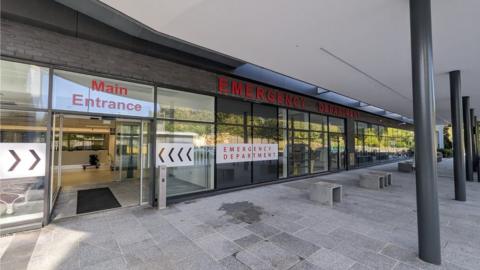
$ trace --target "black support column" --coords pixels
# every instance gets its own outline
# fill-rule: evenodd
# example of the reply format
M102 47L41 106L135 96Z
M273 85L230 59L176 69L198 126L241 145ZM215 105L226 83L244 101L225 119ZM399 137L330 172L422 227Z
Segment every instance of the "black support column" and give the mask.
M457 70L449 73L450 81L450 90L451 112L453 143L454 180L455 194L455 200L462 201L466 201L466 191L465 182L466 178L465 175L466 171L465 166L465 157L464 140L463 129L461 91L461 73Z
M473 181L473 165L472 156L473 158L472 151L472 127L470 117L470 102L469 97L462 97L463 114L464 130L464 136L466 155L466 180L469 181Z
M472 132L472 139L471 137L472 145L472 168L473 172L476 172L477 170L477 154L476 137L475 120L475 110L472 108L470 108L470 116ZM472 180L474 179L473 174L472 172Z
M415 132L416 189L419 249L419 257L424 261L435 264L441 264L441 250L437 185L437 170L435 136L435 107L432 39L431 14L431 5L430 0L410 0L411 55L412 59L412 73L413 101Z

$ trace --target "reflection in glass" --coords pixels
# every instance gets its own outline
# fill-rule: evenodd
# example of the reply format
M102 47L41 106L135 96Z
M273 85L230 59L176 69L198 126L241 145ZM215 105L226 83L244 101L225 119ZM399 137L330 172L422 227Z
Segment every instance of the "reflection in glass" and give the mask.
M158 151L160 143L172 143L193 144L193 148L194 166L189 166L167 167L167 196L172 196L202 191L213 189L214 173L214 124L208 124L172 121L158 121L157 128L157 133L156 142Z
M314 131L327 132L327 116L320 115L311 113L310 116L310 130Z
M217 98L217 122L220 123L232 124L243 125L251 125L251 103L239 101L223 98Z
M277 128L277 110L275 107L258 104L253 104L253 125L256 126L266 127L273 128Z
M232 163L225 163L217 164L217 188L226 188L251 184L251 176L252 162L236 162ZM252 142L251 135L251 128L246 126L225 125L217 124L217 146L220 144L239 144L250 143Z
M288 134L286 129L279 129L278 153L278 162L279 178L286 178L288 175L288 155L289 157L288 149L287 144L288 146L288 139L287 134Z
M7 178L0 179L0 226L2 230L15 226L24 224L41 222L43 217L44 193L45 179L44 175L37 177ZM47 113L41 112L0 110L0 143L46 143L47 119ZM40 158L46 160L46 153L38 153Z
M189 120L207 122L214 122L214 97L181 91L177 91L163 88L157 88L157 101L158 105L157 112L157 116L161 118L181 120Z
M48 106L48 85L49 73L47 68L39 67L37 66L0 60L0 103L2 106L6 105L33 108L41 108L46 109Z
M287 128L287 109L282 108L278 108L278 124L279 128Z
M329 128L329 132L340 133L344 133L345 131L345 120L341 118L329 117L328 118Z
M309 122L308 113L293 110L289 110L288 113L288 120L289 118L288 124L290 129L295 129L308 130L309 128Z
M266 182L274 180L277 178L277 160L269 160L265 161L253 161L253 182L255 183ZM254 127L253 130L253 144L277 144L277 129Z
M381 126L357 121L355 124L355 153L358 166L362 166L377 162L384 161L406 158L412 155L413 139L413 131Z
M308 132L292 130L288 132L290 134L288 142L289 156L288 155L289 175L291 176L295 176L307 174L309 171L309 153Z
M323 172L328 170L328 150L327 137L327 133L325 133L310 131L310 141L311 157L310 161L311 165L311 173Z

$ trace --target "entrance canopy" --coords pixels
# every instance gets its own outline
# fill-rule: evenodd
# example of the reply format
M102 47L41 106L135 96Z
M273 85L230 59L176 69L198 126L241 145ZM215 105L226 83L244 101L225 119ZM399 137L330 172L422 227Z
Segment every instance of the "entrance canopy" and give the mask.
M413 118L411 75L409 5L407 0L384 1L380 0L357 0L283 1L274 0L256 1L205 1L197 0L175 1L117 0L83 1L56 0L130 34L147 39L160 41L204 56L230 59L236 74L320 98L355 107L363 110L408 122ZM450 123L450 108L448 71L462 70L462 95L471 97L471 107L480 112L480 84L478 79L480 72L480 2L475 0L450 1L446 0L432 0L433 39L437 110L437 123Z

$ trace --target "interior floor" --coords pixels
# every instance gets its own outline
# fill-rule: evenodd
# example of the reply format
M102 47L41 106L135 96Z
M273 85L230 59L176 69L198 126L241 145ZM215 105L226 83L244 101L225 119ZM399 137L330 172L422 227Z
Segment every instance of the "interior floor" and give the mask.
M73 186L66 186L61 189L56 200L52 214L52 220L73 216L77 215L77 202L78 190L92 189L95 188L108 187L122 207L139 205L140 201L140 180L129 180L127 181L111 182L88 184Z
M62 187L82 186L83 185L96 184L107 183L112 182L112 179L118 179L119 171L113 171L109 168L101 167L97 169L93 168L87 168L86 170L80 169L70 169L66 170L62 169Z

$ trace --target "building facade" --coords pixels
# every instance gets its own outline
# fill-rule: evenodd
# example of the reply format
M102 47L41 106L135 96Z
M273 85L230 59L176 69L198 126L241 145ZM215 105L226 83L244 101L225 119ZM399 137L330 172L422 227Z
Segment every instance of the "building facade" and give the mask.
M52 219L80 213L80 191L108 186L120 206L155 204L155 182L158 166L167 166L167 198L174 201L241 188L296 179L317 174L348 170L409 157L413 148L412 125L324 101L233 75L230 68L138 40L55 3L48 11L61 16L53 20L46 19L44 13L25 19L28 12L11 6L2 12L0 141L2 148L0 223L3 233L38 227ZM69 199L73 189L76 204L72 206ZM71 15L75 20L64 17Z

